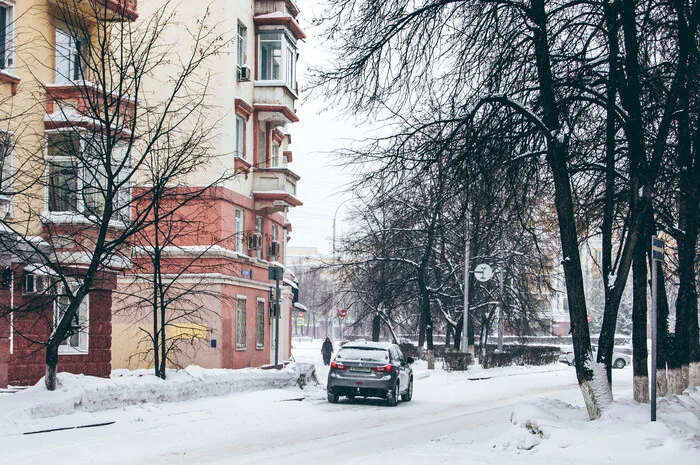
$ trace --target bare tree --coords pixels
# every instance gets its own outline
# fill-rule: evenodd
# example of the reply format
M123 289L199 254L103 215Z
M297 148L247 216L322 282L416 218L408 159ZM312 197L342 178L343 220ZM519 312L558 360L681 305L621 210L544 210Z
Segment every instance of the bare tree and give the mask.
M160 187L176 184L186 175L202 169L213 156L210 142L212 129L207 120L206 97L208 77L203 65L227 44L208 17L199 18L191 28L176 23L172 5L165 5L149 17L133 23L126 8L115 9L106 2L82 2L78 0L58 0L50 21L61 24L56 36L56 85L40 85L35 95L39 104L50 101L45 133L25 134L15 141L15 157L26 161L16 170L13 181L26 195L13 197L15 216L4 220L3 249L24 251L17 259L33 266L49 277L48 284L38 295L9 311L42 319L50 310L55 299L58 310L56 320L45 322L51 332L47 339L35 341L46 349L46 386L55 390L59 346L85 329L80 317L82 304L95 287L111 286L116 271L131 267L131 249L144 229L153 225L154 212L164 206L156 203L159 193L149 189L129 189L154 178L147 173L155 174ZM174 27L191 37L192 49L175 53L165 35ZM163 98L153 98L154 85L169 89ZM52 37L42 44L32 44L36 49L54 46ZM165 82L153 81L157 75L171 77ZM44 81L34 76L37 83Z

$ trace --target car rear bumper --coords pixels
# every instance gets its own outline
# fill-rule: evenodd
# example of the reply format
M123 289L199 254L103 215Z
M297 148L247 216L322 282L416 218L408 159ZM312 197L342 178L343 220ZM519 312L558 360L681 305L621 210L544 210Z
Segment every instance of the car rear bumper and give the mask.
M397 379L393 376L386 376L376 379L371 379L352 377L344 377L336 375L331 372L328 378L327 389L329 393L346 396L348 395L386 398L393 388Z

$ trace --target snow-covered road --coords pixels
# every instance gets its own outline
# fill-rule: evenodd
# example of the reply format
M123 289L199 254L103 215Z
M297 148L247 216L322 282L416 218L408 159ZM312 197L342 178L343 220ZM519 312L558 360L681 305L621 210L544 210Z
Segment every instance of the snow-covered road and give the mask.
M95 412L77 411L73 414L37 420L12 430L0 430L0 463L13 465L45 463L50 457L73 465L88 464L286 464L384 464L389 461L407 464L462 463L477 464L592 463L588 450L621 463L650 463L654 456L668 453L668 434L655 429L641 433L640 442L646 444L644 435L657 435L657 442L632 455L624 445L616 446L618 440L619 427L611 428L610 442L600 438L604 424L589 426L573 369L562 365L534 368L513 368L487 372L477 369L464 373L447 373L441 370L428 371L423 364L417 362L414 399L390 409L380 400L343 400L338 404L327 403L323 387L308 387L303 391L292 388L233 394L175 403L151 403ZM317 362L319 380L324 381L327 373L315 346L302 347L295 351L297 361ZM631 393L631 369L616 370L615 394L619 399ZM28 428L34 429L115 422L105 426L24 435ZM684 457L694 451L672 438L671 449ZM542 434L533 434L525 419L539 417ZM574 441L568 428L589 430ZM550 415L544 407L556 408L560 413L557 417ZM586 441L601 441L596 447Z

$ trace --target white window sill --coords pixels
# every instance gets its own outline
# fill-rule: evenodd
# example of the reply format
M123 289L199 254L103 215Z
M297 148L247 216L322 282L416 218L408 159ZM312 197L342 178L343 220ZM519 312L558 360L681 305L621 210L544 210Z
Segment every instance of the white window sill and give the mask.
M246 349L246 347L245 346L241 347L239 347L237 346L235 350L238 351L245 351Z
M88 225L92 225L99 226L100 219L96 217L86 217L85 215L75 212L63 212L43 211L40 215L40 221L45 224L65 224ZM113 220L109 222L109 227L116 229L126 229L127 225L121 221Z
M61 355L86 355L90 352L87 350L83 350L70 346L59 346L58 354Z

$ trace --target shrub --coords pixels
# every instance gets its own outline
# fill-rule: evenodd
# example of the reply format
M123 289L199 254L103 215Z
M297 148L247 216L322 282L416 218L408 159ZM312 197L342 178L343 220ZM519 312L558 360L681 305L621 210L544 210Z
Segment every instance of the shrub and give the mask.
M473 357L471 354L449 350L444 352L443 357L443 369L446 371L467 371L469 365L473 363Z
M557 362L561 351L559 347L553 346L504 345L502 352L496 353L497 346L493 345L487 345L484 357L481 361L483 368L489 368L515 365L520 366L536 366L545 365Z

